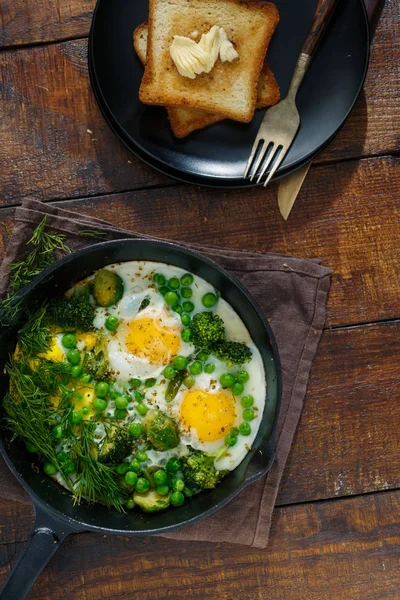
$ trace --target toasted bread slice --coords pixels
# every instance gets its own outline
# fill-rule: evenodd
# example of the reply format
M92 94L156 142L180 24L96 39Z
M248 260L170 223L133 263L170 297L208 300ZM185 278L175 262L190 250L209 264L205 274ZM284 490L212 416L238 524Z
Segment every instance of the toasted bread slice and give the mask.
M149 0L149 26L147 60L144 74L139 93L140 100L145 103L202 110L243 122L248 122L252 119L257 101L257 86L264 59L270 40L279 20L278 10L273 4L260 2L243 2L239 0ZM222 63L219 59L210 73L203 73L192 80L179 74L169 52L174 34L189 37L194 30L200 35L208 32L214 24L223 27L239 55L239 60Z
M195 130L200 129L225 119L222 116L193 109L177 108L172 107L167 109L172 130L175 136L179 138L185 137ZM280 98L280 92L279 87L272 72L266 64L264 64L260 76L258 87L257 108L267 107L277 103ZM148 28L146 22L135 29L133 38L135 51L143 65L145 66L147 51Z

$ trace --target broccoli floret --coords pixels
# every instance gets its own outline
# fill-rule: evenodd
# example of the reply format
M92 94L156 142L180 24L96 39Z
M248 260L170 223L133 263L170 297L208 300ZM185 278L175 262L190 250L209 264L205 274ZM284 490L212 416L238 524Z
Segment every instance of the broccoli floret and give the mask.
M190 327L193 342L196 348L211 352L213 347L224 340L225 334L224 321L217 315L215 315L211 312L205 311L196 314L190 323Z
M99 380L110 380L110 372L106 338L102 335L98 333L96 343L93 349L85 354L83 364L84 371L91 374L94 379Z
M75 331L77 330L88 331L93 329L93 322L95 315L95 310L90 301L89 294L82 293L68 298L56 299L51 301L48 306L46 315L49 322L53 324L57 325L66 331L70 330Z
M126 458L132 454L133 446L133 441L127 429L112 427L102 446L99 458L100 462L107 464L115 464L123 462Z
M192 454L182 458L182 469L186 485L190 489L213 489L230 471L217 471L214 465L215 456L200 451L196 451Z
M252 354L250 349L244 344L240 342L224 341L216 345L213 349L213 354L222 361L226 362L229 365L241 365L245 363L250 361Z

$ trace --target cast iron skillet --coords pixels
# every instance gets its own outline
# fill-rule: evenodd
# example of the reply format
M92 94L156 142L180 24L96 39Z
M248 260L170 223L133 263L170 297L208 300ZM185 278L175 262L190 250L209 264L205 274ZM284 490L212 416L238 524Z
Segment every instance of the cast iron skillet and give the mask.
M240 315L261 353L267 378L266 400L262 423L252 449L243 461L216 489L200 494L181 507L149 515L142 513L116 514L99 505L91 506L86 505L74 506L70 494L40 471L32 469L32 455L28 455L23 444L10 441L7 431L1 430L0 450L9 467L32 499L36 515L35 524L28 544L6 582L1 594L2 600L23 600L40 573L65 537L72 532L93 531L105 534L137 535L150 535L173 531L180 527L194 523L221 508L246 487L267 473L274 459L276 440L276 426L281 394L281 372L278 352L272 332L265 317L246 289L230 274L207 258L172 243L156 241L127 239L96 244L69 255L47 269L22 291L23 305L18 322L0 332L0 367L2 374L4 365L15 346L17 330L23 320L26 307L33 307L45 298L60 294L74 283L110 263L133 260L148 260L173 264L198 275L211 283ZM9 385L4 373L1 378L3 394Z

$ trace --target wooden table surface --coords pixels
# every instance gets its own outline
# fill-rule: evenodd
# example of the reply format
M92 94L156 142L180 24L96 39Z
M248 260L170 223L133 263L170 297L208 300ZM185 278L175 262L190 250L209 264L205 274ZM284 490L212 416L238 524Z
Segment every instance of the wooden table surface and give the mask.
M280 488L269 547L263 551L225 544L174 543L157 538L133 539L86 534L71 535L40 577L29 596L32 600L163 599L273 600L400 599L400 280L400 194L399 125L400 5L397 0L387 0L372 47L371 63L364 89L353 112L335 140L316 158L288 222L281 220L276 203L276 187L246 191L216 191L179 184L142 164L119 143L102 119L90 88L87 67L87 39L94 0L0 0L0 221L12 229L14 208L24 197L32 197L109 220L124 227L175 239L245 249L319 258L334 271L326 327L313 369L304 410ZM25 505L0 501L0 583L4 580L28 538L34 512ZM8 237L4 227L0 242L0 250L3 254Z

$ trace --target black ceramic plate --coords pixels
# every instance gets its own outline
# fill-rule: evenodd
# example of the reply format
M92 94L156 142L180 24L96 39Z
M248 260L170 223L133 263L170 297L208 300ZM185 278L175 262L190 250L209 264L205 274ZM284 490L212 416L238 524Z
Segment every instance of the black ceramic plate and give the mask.
M98 0L93 19L89 45L89 70L96 97L103 114L117 135L137 156L155 168L173 177L191 183L221 187L244 187L252 185L242 177L252 144L265 111L258 111L249 125L226 120L191 134L183 140L177 140L172 134L164 108L146 106L140 103L138 94L143 68L133 49L132 36L134 28L147 19L148 0ZM331 22L298 95L298 106L301 118L301 127L296 139L277 174L281 176L299 168L326 145L342 125L353 106L363 85L369 59L369 37L367 17L363 0L340 0ZM281 19L268 53L268 62L280 86L282 98L286 94L301 46L308 32L317 0L275 0Z

